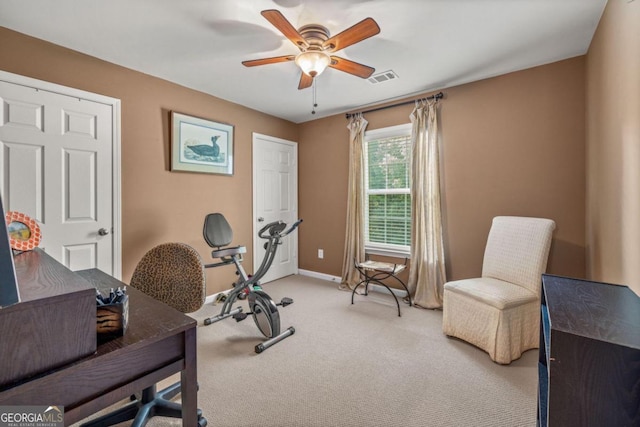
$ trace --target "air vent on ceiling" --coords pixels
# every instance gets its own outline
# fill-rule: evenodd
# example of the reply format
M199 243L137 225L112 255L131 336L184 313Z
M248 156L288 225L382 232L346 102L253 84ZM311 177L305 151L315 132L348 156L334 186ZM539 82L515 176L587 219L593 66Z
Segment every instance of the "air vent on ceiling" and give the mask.
M398 78L398 76L394 71L390 70L383 72L373 75L367 79L371 84L376 84L393 80Z

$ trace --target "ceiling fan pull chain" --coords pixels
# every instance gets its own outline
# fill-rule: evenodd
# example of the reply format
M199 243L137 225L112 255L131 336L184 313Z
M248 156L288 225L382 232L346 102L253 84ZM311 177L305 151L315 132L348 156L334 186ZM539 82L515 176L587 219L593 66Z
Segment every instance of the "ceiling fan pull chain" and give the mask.
M313 81L312 85L313 95L313 108L311 113L314 114L316 113L315 108L317 107L316 94L316 78L314 78Z

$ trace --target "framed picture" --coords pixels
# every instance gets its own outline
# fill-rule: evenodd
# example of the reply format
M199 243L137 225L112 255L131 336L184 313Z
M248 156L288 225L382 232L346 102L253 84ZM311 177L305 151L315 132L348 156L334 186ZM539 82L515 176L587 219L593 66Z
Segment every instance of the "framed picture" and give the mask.
M220 123L175 112L171 112L172 131L171 135L172 153L171 170L219 174L228 175L233 175L233 157L234 129L232 125Z

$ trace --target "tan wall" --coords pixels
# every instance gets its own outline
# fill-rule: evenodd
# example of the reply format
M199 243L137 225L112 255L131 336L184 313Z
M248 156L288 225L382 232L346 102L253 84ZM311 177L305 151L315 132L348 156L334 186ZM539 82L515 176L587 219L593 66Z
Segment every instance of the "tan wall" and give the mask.
M585 58L578 57L556 63L448 89L441 105L441 117L444 190L445 244L448 279L471 277L480 274L484 248L492 217L498 215L514 215L548 217L557 222L548 272L575 277L585 277L585 124L584 113L585 91ZM300 244L300 268L340 276L344 241L348 162L348 132L344 115L338 115L300 125L300 214L305 221ZM408 117L413 107L409 105L366 114L369 130L409 122ZM317 259L317 248L324 248L324 260Z
M247 245L246 265L252 266L252 222L251 155L252 131L296 141L299 130L295 124L156 78L118 66L2 28L0 29L0 69L14 73L113 97L122 100L122 208L123 280L128 281L138 261L146 251L157 244L172 241L180 241L191 245L199 251L205 261L210 260L210 251L202 236L203 221L206 214L212 212L223 212L234 230L234 243ZM235 169L233 177L205 174L169 172L170 154L169 115L172 110L235 125ZM228 289L235 278L233 267L224 267L207 271L208 293Z
M587 86L586 108L587 112L587 232L588 276L595 280L629 285L640 296L640 2L609 1L588 52L586 64Z
M200 234L205 213L221 210L229 219L235 232L235 241L250 246L245 264L251 266L251 131L299 141L299 210L305 221L299 232L300 268L340 276L345 226L348 135L344 114L296 125L201 93L4 29L0 29L0 69L122 99L123 279L128 280L139 258L153 245L167 241L182 241L196 247L206 261L209 251ZM444 202L448 276L453 279L478 275L491 218L496 215L526 215L552 217L558 224L548 271L581 278L585 275L584 256L585 153L584 146L584 58L573 59L445 90L446 98L442 103ZM169 172L169 114L171 110L235 124L235 173L234 177ZM369 130L407 122L410 105L368 114ZM234 277L231 269L208 271L209 294L227 288ZM325 260L317 260L317 248L324 248Z

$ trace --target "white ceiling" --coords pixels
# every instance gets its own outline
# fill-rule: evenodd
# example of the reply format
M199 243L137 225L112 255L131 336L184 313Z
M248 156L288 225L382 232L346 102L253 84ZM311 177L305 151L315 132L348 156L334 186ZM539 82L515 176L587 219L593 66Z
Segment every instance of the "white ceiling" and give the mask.
M42 39L257 110L298 123L379 103L452 86L585 54L606 4L605 0L12 0L0 0L0 25ZM326 70L316 81L317 109L312 116L313 89L297 90L300 70L291 62L249 68L242 66L240 61L298 53L296 47L259 14L264 9L278 9L296 28L311 23L325 25L333 36L367 17L375 18L381 29L380 34L339 51L337 55L375 68L377 73L393 69L399 79L377 84L333 69Z

